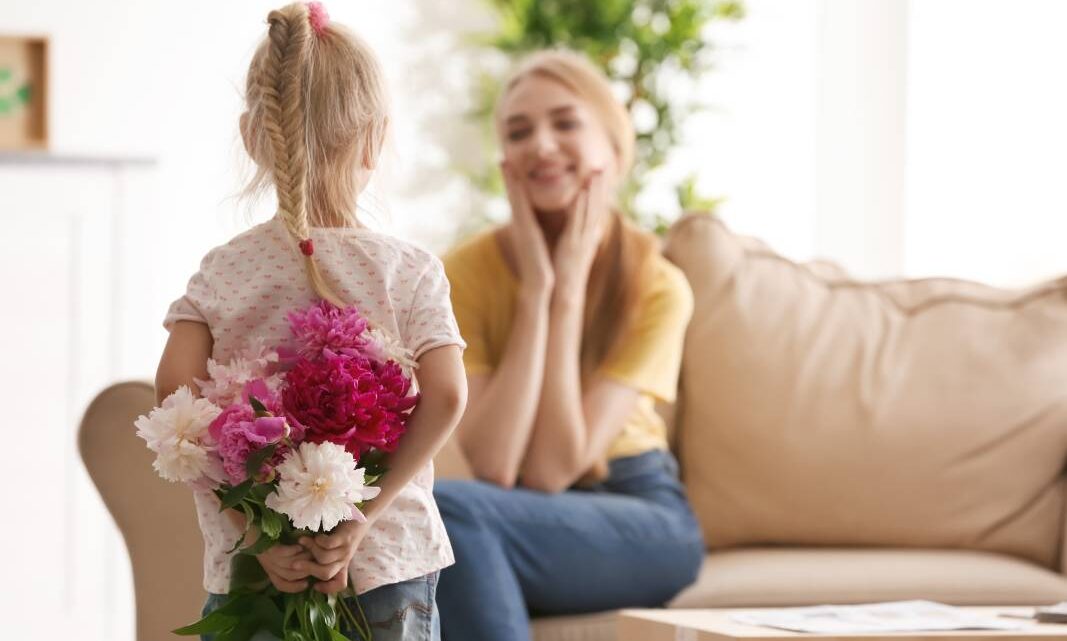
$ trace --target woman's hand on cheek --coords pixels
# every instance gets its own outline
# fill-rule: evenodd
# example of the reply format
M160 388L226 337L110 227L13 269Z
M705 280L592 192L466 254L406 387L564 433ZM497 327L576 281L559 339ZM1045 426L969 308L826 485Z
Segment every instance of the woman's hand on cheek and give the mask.
M539 293L546 294L552 291L555 282L552 262L544 235L537 221L524 186L510 165L505 161L500 164L504 178L512 214L512 222L508 229L512 248L515 255L520 282Z
M594 170L587 180L575 201L573 210L568 217L564 230L557 244L553 258L558 289L567 294L584 293L592 265L596 257L610 218L610 212L604 175L602 170Z

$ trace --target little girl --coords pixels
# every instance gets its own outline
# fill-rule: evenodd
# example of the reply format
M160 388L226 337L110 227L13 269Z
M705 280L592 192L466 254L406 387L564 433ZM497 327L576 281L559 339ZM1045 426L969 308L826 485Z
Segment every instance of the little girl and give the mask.
M449 436L465 406L466 386L461 354L463 347L449 301L449 287L439 260L423 250L361 226L355 216L356 202L378 160L388 122L383 80L376 58L360 38L329 20L321 5L295 3L268 14L269 33L254 55L247 78L246 110L239 124L245 147L258 168L250 191L273 184L279 204L276 216L207 253L185 294L172 305L163 324L171 333L157 372L156 393L161 400L183 384L195 390L194 379L206 379L208 358L226 362L257 343L280 345L290 338L285 315L323 298L339 306L354 305L373 326L390 334L413 354L421 397L397 450L391 454L379 496L364 507L366 522L345 521L330 534L301 539L300 545L277 545L257 557L275 587L284 592L302 592L315 577L314 588L331 595L353 584L376 641L439 639L435 595L438 572L454 560L432 493L432 457ZM220 514L218 499L209 491L196 491L195 498L205 546L204 585L209 594L204 614L216 608L230 586L230 550L243 530L243 518L232 509Z

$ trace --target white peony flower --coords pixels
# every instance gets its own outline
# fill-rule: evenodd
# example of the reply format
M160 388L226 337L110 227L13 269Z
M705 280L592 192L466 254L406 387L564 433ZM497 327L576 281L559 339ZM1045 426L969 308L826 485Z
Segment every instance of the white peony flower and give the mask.
M417 362L412 357L412 352L402 344L400 340L381 328L374 328L366 331L365 335L369 339L366 348L367 354L372 358L379 361L395 361L401 368L404 375L410 379L413 371L418 367Z
M221 462L215 454L213 446L206 442L209 438L208 427L222 410L205 399L195 397L187 386L182 386L164 400L160 407L136 420L137 435L145 440L149 449L158 455L152 466L167 481L201 482L206 478L216 482L223 478Z
M267 377L267 372L271 365L280 361L277 351L267 349L262 338L256 338L250 341L249 346L235 357L227 364L221 364L210 358L207 367L209 376L207 380L194 379L206 399L220 406L226 407L240 398L245 384L254 379L266 379L268 386L275 391L281 382L280 376Z
M328 532L342 521L365 518L354 505L378 496L381 488L364 485L364 468L358 468L355 459L342 446L328 442L317 444L303 442L298 449L287 453L282 463L276 467L279 483L275 493L268 496L265 502L267 507L290 517L295 527Z

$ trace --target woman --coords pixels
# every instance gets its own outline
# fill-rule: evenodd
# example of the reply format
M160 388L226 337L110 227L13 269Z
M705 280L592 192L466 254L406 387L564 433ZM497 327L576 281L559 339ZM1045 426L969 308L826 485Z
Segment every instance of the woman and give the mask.
M658 254L656 240L626 222L613 202L633 160L634 134L626 109L614 98L606 78L582 57L553 50L532 55L514 74L497 105L497 126L512 217L510 223L465 242L445 259L456 317L468 348L464 356L470 399L455 436L479 481L439 481L434 492L455 552L456 564L442 572L438 595L445 641L500 641L529 639L529 616L598 611L622 607L662 605L696 577L705 548L667 447L666 428L654 410L655 400L674 401L685 328L692 311L692 295L683 275Z

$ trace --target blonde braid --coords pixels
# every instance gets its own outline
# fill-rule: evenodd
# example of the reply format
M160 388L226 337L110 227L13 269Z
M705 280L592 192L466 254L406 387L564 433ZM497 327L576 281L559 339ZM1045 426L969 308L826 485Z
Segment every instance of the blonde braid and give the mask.
M271 145L273 177L281 219L290 233L298 242L310 239L306 194L308 167L306 144L306 118L303 97L310 46L313 37L306 7L303 3L295 3L268 14L269 29L267 59L259 78L264 114L263 124ZM305 255L306 270L313 288L320 297L338 306L345 305L325 280L312 255Z

